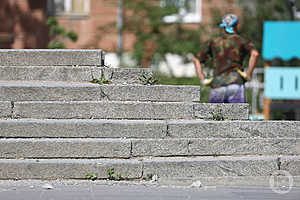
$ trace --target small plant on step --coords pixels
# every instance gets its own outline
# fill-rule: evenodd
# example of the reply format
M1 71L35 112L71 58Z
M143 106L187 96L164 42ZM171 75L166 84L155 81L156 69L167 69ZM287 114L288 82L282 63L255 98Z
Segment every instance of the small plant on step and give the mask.
M158 79L155 78L152 73L149 73L143 72L139 78L139 79L142 83L144 85L153 85L158 82Z
M217 121L224 121L225 119L225 117L223 113L221 108L218 108L214 111L209 113L212 115L211 119Z
M154 175L151 173L145 175L147 176L143 178L145 181L151 181Z
M126 179L124 178L123 178L121 173L117 174L115 174L115 169L113 168L109 168L111 169L107 169L107 176L109 180L114 180L118 181Z
M91 180L93 181L97 179L97 176L95 174L89 173L85 176L86 179Z
M104 75L102 75L100 79L92 78L94 79L90 82L92 83L101 84L99 85L107 84L111 84L112 82L106 79Z

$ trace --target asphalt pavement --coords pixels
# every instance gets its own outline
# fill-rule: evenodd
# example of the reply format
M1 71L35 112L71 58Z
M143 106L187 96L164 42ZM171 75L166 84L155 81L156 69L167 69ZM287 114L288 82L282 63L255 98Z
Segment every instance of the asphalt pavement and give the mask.
M268 187L216 187L212 186L208 187L193 188L189 187L165 187L148 184L136 184L130 185L126 184L103 184L103 182L82 181L62 182L56 181L52 182L42 181L0 181L0 200L83 200L204 200L252 200L300 200L300 188L292 188L279 191L274 191Z

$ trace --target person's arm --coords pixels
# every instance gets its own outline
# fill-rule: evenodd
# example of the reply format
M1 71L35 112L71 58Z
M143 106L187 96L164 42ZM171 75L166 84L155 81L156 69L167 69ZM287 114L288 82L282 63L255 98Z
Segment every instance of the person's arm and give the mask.
M213 80L211 79L205 79L205 76L203 72L203 65L200 63L203 62L207 59L210 54L211 56L211 49L213 41L208 41L207 43L203 45L202 49L193 59L194 66L198 77L200 80L202 84L207 85Z
M212 82L213 78L206 79L204 74L202 68L201 62L196 58L193 58L193 62L196 70L197 75L200 80L200 83L203 85L208 85Z
M202 66L200 62L197 58L194 57L193 60L194 66L196 70L197 75L200 80L204 80L205 78L202 68Z
M246 73L247 77L251 79L252 75L253 72L256 66L258 60L259 54L260 53L256 50L251 50L250 57L248 65L248 69Z

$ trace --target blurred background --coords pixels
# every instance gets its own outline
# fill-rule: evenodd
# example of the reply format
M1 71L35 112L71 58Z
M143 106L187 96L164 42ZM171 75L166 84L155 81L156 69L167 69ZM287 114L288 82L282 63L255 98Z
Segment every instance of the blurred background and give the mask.
M300 0L294 0L144 0L0 0L0 19L2 23L0 27L0 48L9 49L61 48L80 49L102 49L106 51L106 65L112 67L150 67L156 72L161 84L200 85L191 61L194 55L202 48L206 41L217 35L220 30L218 26L223 15L227 13L234 13L240 17L239 33L253 42L261 54L257 68L254 73L253 80L247 83L247 100L251 106L251 119L300 120L300 94L297 90L299 85L298 76L293 79L293 91L285 91L285 95L277 96L272 94L277 93L275 88L266 96L265 89L278 84L279 92L283 90L285 85L289 85L283 77L291 76L287 74L299 74L300 58L299 38L288 37L290 32L300 36L300 30L298 20L300 20ZM272 51L284 43L293 46L291 54L288 58L282 56L279 50L275 56L270 56L268 48ZM279 81L274 79L265 84L265 69L274 66L279 68L271 77L279 76ZM201 87L201 102L208 102L209 88ZM278 22L284 22L283 26L275 24L265 29L265 21ZM273 38L272 34L282 29L286 31ZM285 73L282 69L291 69L296 71ZM206 67L205 73L209 76L211 71ZM280 49L287 52L289 46ZM245 69L247 66L247 60L245 60Z

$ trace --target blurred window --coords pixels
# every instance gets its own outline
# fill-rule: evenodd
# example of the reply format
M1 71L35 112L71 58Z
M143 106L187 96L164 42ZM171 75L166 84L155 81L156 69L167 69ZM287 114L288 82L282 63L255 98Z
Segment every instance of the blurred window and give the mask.
M90 0L54 0L55 11L56 15L88 15L90 10Z
M201 11L202 7L202 0L161 0L161 6L164 7L177 8L178 12L171 15L167 16L164 17L164 21L167 23L179 22L188 23L197 23L201 22L202 15Z

